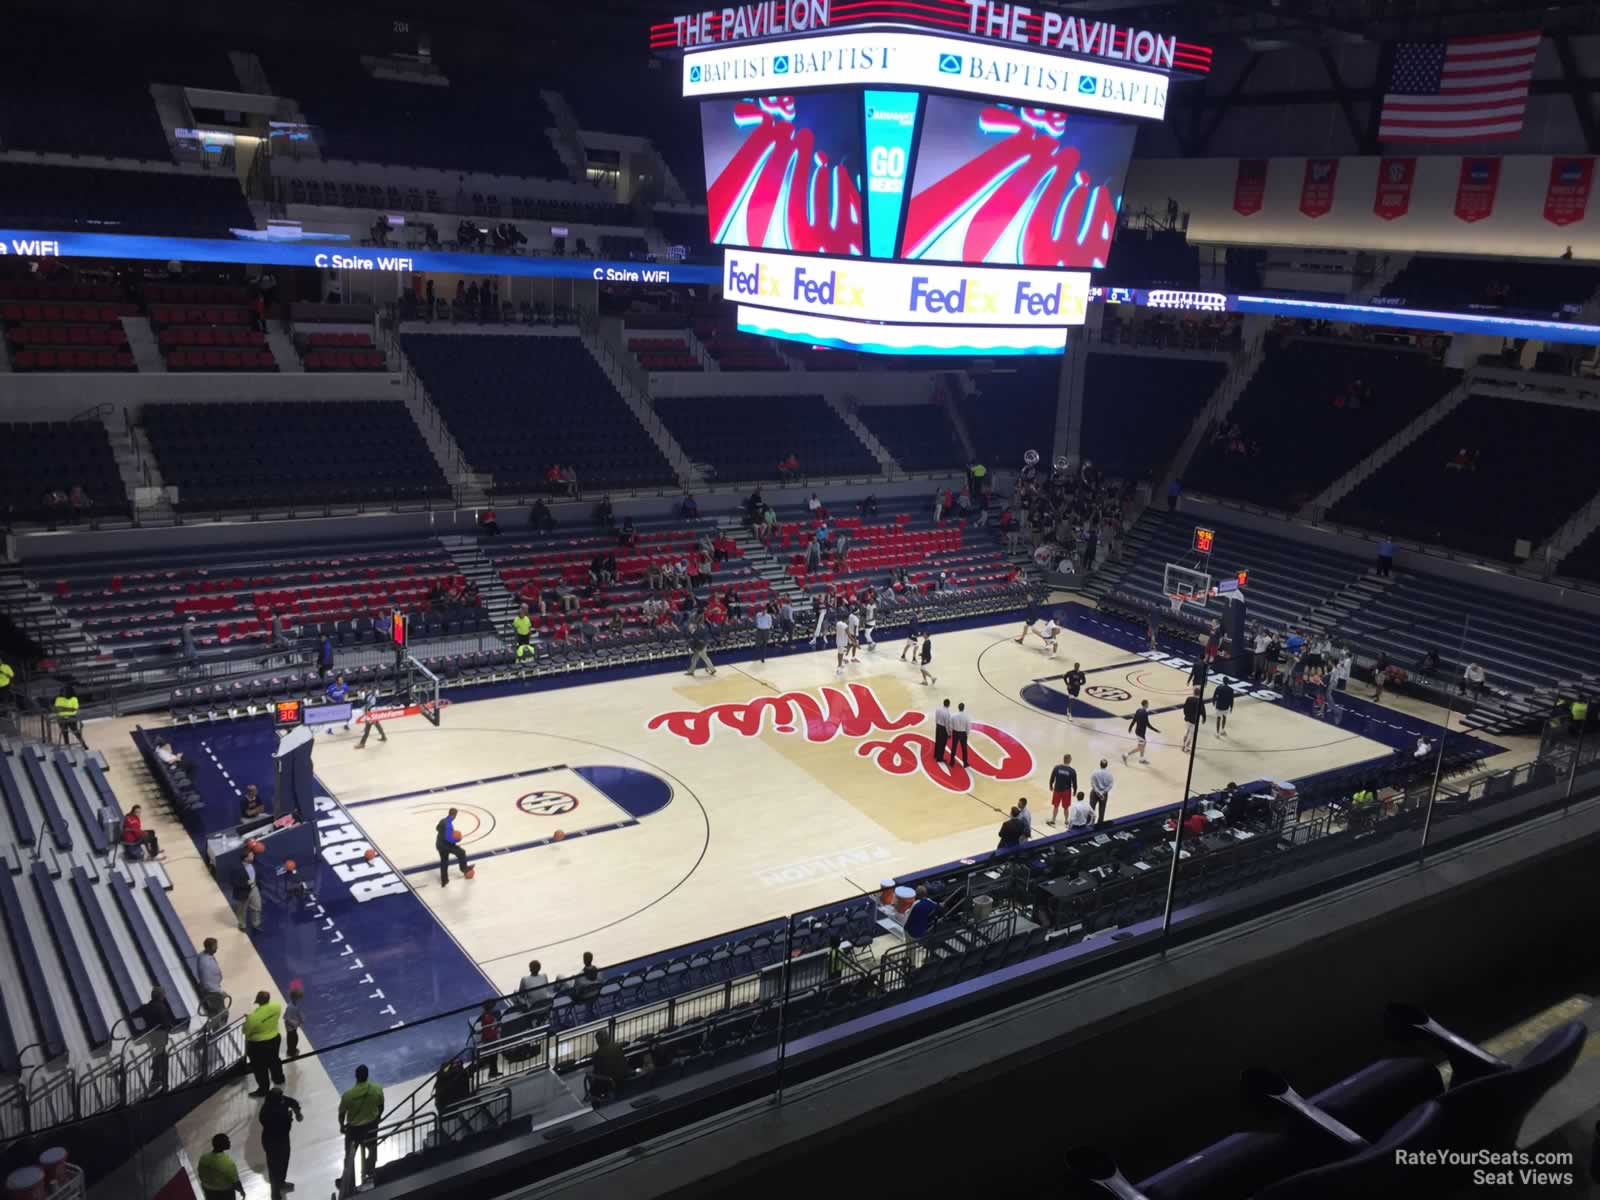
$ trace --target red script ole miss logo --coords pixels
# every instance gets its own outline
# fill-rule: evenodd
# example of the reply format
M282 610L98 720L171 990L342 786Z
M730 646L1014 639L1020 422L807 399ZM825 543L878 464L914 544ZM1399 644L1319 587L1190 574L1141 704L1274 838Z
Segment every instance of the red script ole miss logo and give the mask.
M774 696L762 696L746 702L717 704L698 710L673 711L657 715L647 722L648 730L669 732L695 747L708 745L718 724L748 739L758 736L766 723L779 734L801 733L810 743L828 743L838 736L860 738L877 732L894 733L894 738L862 741L855 751L888 774L903 776L919 771L944 789L960 793L970 790L974 774L1006 782L1030 775L1034 765L1030 751L1010 733L985 723L972 722L971 767L934 760L932 736L919 732L899 732L930 722L927 714L915 710L890 719L869 685L853 683L842 689L830 686L819 689L821 700L807 692L789 692Z

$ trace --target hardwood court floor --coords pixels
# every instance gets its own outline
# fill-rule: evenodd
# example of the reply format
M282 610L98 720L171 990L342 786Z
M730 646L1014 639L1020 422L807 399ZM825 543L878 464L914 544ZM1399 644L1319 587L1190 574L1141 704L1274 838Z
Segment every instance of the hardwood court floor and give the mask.
M1170 803L1181 794L1186 766L1179 712L1158 713L1148 765L1122 765L1128 713L1146 696L1155 710L1182 702L1186 672L1077 633L1064 633L1053 660L1036 646L1015 646L1012 625L935 636L936 686L926 686L892 642L837 673L831 649L724 667L713 678L675 673L450 705L437 730L416 718L389 725L390 741L355 753L353 733L318 738L316 774L496 984L510 991L530 956L566 972L590 949L602 963L620 961L873 889L881 879L994 848L997 827L1016 798L1028 796L1040 832L1047 832L1049 770L1070 752L1086 787L1088 772L1105 756L1117 780L1108 810L1113 817ZM1196 764L1195 787L1209 791L1232 779L1291 778L1392 753L1384 743L1262 701L1242 699L1225 741L1206 736ZM1103 714L1070 722L1022 697L1034 680L1064 671L1081 660ZM934 707L949 697L973 716L971 770L936 765L931 758ZM433 827L453 804L477 877L440 887ZM666 781L671 803L633 816L628 771ZM623 780L595 784L590 768L625 768Z

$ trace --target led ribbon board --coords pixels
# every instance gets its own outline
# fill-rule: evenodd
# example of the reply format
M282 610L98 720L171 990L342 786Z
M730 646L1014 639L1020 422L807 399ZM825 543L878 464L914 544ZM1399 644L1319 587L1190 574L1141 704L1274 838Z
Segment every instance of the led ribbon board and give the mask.
M1088 273L1040 269L883 262L782 254L731 248L724 251L723 296L740 304L831 318L924 325L970 326L1063 327L1082 324L1086 317Z
M682 96L697 99L782 92L824 87L913 88L963 93L983 98L1157 120L1164 116L1169 78L1161 72L1071 59L1014 45L891 30L817 35L757 44L722 46L695 50L684 55Z

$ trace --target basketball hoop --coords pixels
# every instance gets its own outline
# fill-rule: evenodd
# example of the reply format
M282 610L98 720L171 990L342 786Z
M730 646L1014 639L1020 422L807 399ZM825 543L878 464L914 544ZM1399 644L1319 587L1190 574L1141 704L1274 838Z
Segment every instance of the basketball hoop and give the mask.
M1184 601L1184 597L1180 595L1170 595L1168 598L1171 608L1171 612L1173 616L1180 615Z

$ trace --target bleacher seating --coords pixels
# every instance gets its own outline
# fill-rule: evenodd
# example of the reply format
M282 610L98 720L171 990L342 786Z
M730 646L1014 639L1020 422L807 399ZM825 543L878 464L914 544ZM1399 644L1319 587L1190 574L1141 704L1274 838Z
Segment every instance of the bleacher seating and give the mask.
M858 408L856 415L879 440L898 464L906 471L923 471L962 466L964 462L964 454L947 411L939 404L917 404L913 405L871 405Z
M0 503L12 519L63 523L73 518L71 507L46 504L47 492L69 493L73 486L81 487L92 503L82 516L89 519L110 515L125 515L130 512L126 492L103 424L97 421L0 424Z
M150 560L120 556L112 563L90 561L41 569L35 582L108 653L126 662L170 663L178 648L185 619L195 618L195 636L201 656L238 646L263 647L273 636L273 623L282 619L289 643L312 643L327 635L338 645L374 644L382 634L377 624L398 604L414 611L413 635L420 639L483 631L488 625L483 609L428 603L429 592L460 587L464 581L446 549L432 538L397 542L341 542L318 546L301 544L165 555Z
M780 371L790 369L770 339L741 333L737 330L735 320L720 315L712 317L696 317L693 331L723 371Z
M996 540L982 534L970 537L961 520L948 520L936 526L928 515L899 512L872 519L873 523L854 516L832 516L828 524L835 538L842 534L849 538L842 569L825 560L816 570L807 571L805 551L819 522L809 519L780 523L772 551L780 560L787 559L787 573L802 587L820 598L831 590L857 595L872 587L887 607L899 603L910 603L941 592L964 594L1006 593L1022 586L1018 569L1004 557ZM893 586L893 571L905 570L908 584L902 592Z
M0 164L0 223L16 229L228 238L230 227L254 228L255 221L234 175L118 170L112 168L48 166L8 162Z
M1584 579L1600 581L1600 529L1597 529L1571 550L1559 563L1559 569L1562 574Z
M1081 436L1082 456L1096 465L1108 477L1138 480L1165 470L1200 409L1215 390L1226 369L1225 364L1214 361L1090 353L1086 362Z
M1484 396L1469 396L1450 414L1409 445L1331 509L1334 521L1385 531L1397 537L1450 546L1493 559L1511 561L1518 538L1537 545L1595 494L1590 449L1600 437L1600 413L1584 409Z
M1421 351L1315 339L1288 338L1272 347L1223 424L1240 427L1238 445L1222 432L1197 452L1183 478L1186 488L1269 506L1296 509L1376 449L1453 387L1461 376Z
M0 1076L17 1074L21 1048L32 1047L52 1069L88 1073L105 1061L99 1054L134 1036L127 1019L158 984L165 989L181 1030L200 1009L188 962L194 948L164 893L171 883L161 867L125 850L118 835L123 810L107 781L101 755L0 737L0 788L5 800L0 839L11 866L0 870L0 912L6 932L0 963L20 1003L0 1005ZM47 849L38 849L37 829L48 830Z
M993 469L1019 468L1027 449L1037 449L1046 463L1050 460L1058 400L1060 364L1056 359L1041 363L1028 362L976 376L977 392L960 396L959 409L979 460Z
M1382 291L1382 296L1414 308L1480 306L1489 305L1553 313L1567 306L1582 306L1600 287L1600 268L1560 261L1431 257L1418 255L1411 258Z
M545 131L554 123L536 88L515 73L488 71L483 64L434 60L446 84L374 78L355 51L296 42L262 54L264 66L279 94L293 97L316 129L324 158L457 170L478 169L511 175L558 179L567 175Z
M665 336L630 336L627 344L630 351L647 371L702 371L705 367L681 337Z
M777 477L777 464L792 453L798 457L802 473L810 476L878 475L879 464L821 396L773 396L658 397L655 411L694 461L709 463L722 481L772 479Z
M26 280L0 280L0 315L14 371L52 370L93 371L134 369L134 362L120 318L138 311L117 284Z
M387 370L387 358L375 347L370 334L363 332L316 332L297 336L296 341L302 348L302 358L306 371Z
M403 404L396 402L321 402L251 404L151 404L144 407L141 419L167 483L179 487L178 507L189 510L308 507L313 505L412 502L449 498L451 488Z
M585 491L671 483L674 473L584 344L577 337L477 337L468 335L406 334L402 346L474 470L492 473L500 491L544 491L546 473L552 465L573 466Z

